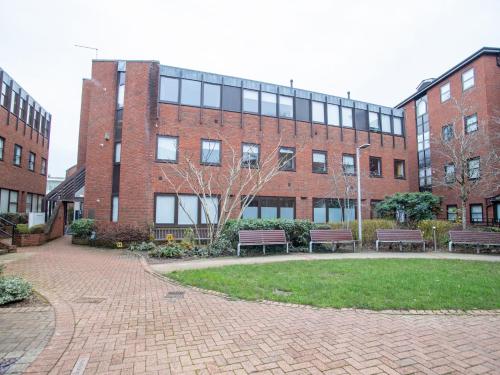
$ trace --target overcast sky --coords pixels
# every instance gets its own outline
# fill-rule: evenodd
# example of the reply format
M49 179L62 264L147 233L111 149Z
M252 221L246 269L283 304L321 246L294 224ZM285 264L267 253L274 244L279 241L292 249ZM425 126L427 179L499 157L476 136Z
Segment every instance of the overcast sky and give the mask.
M265 0L195 1L143 0L139 1L81 0L76 1L0 0L0 65L47 110L53 115L49 163L49 175L62 177L66 169L76 162L82 79L90 76L91 59L95 57L94 51L76 48L75 43L99 48L99 59L154 59L164 64L286 85L292 77L295 87L341 96L349 90L352 98L392 107L412 93L422 79L437 76L483 46L500 47L500 1L410 1L279 1Z

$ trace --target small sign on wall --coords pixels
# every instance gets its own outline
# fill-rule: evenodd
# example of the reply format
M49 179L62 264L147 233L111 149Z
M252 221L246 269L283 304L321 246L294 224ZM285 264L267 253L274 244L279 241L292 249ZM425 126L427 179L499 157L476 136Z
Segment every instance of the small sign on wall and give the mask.
M28 225L30 228L35 225L44 224L45 222L45 213L41 212L30 212L28 216Z

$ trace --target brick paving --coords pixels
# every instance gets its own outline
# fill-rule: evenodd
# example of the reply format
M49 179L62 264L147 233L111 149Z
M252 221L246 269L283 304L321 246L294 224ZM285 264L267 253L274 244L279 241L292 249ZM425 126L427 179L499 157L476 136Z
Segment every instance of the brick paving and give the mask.
M139 259L121 252L72 246L66 237L37 248L29 248L35 255L7 264L7 272L22 274L53 304L56 316L55 332L50 342L26 373L84 374L250 374L434 374L500 374L500 316L498 312L484 312L475 314L381 313L357 310L318 309L232 300L169 283L145 271Z

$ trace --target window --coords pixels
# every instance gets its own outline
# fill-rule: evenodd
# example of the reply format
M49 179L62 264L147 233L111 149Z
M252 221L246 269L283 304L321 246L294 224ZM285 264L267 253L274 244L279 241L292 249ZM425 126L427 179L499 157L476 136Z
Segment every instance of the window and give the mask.
M456 222L457 220L457 206L455 205L447 205L447 220L450 221Z
M344 173L348 175L354 175L356 172L356 168L354 155L348 154L344 154L342 157L342 164Z
M177 162L177 158L178 138L170 136L158 136L157 143L157 160L173 162Z
M398 159L394 160L394 178L399 179L405 179L405 161L403 160L396 160Z
M30 171L34 171L35 169L35 163L36 157L35 153L31 152L29 154L28 164L28 168Z
M14 213L18 212L18 192L16 191L12 191L11 189L9 196L9 211L7 212Z
M377 157L374 157L370 156L369 160L370 176L373 177L382 177L382 163L381 158Z
M125 85L121 85L118 87L117 102L117 106L118 108L122 108L124 105Z
M41 161L41 165L40 172L42 175L46 175L47 171L47 162L45 158L42 158Z
M355 125L356 129L364 130L368 130L368 113L366 110L360 109L355 109L354 111L355 121Z
M448 125L443 126L442 131L442 139L444 142L448 142L452 139L454 135L453 126L452 124L448 124Z
M464 91L474 86L474 69L472 68L463 73L462 76L462 85L463 91Z
M5 189L0 189L0 213L17 213L18 203L18 192L16 191Z
M473 114L473 115L465 117L465 121L464 119L465 125L465 131L466 133L470 133L478 130L478 121L477 114Z
M209 197L199 198L195 195L180 195L158 194L155 198L155 223L166 225L194 225L212 223L217 223L218 219L218 209L219 201L217 197Z
M353 117L352 108L342 107L342 126L344 127L348 127L352 128L353 126Z
M339 110L339 106L337 105L331 104L327 104L327 117L328 125L336 126L340 126Z
M382 114L381 116L382 132L389 133L391 133L391 119L389 115Z
M33 194L29 193L27 193L26 196L26 203L25 212L27 213L32 212Z
M454 183L456 178L455 172L455 168L454 164L448 164L444 166L445 176L445 182L448 183Z
M276 116L276 111L277 103L276 94L267 93L262 91L261 96L261 113L262 115L271 116Z
M222 90L222 104L223 110L231 111L236 112L241 112L241 88L229 86L223 86Z
M243 219L256 218L265 218L272 219L270 218L295 219L295 198L281 197L264 197L256 196L243 211L242 216ZM243 198L241 203L243 203L245 198Z
M296 98L295 99L295 118L300 121L309 122L311 121L310 112L310 102L308 99Z
M14 91L12 91L11 94L10 111L12 113L16 115L17 115L17 102L18 94Z
M25 118L26 100L27 99L20 98L19 105L18 117L22 120L26 119Z
M193 225L198 223L198 197L193 195L194 196L188 195L182 195L178 197L178 218L177 224L182 225Z
M121 142L117 142L116 144L115 142L114 159L114 163L118 164L119 163L121 162Z
M173 102L177 103L179 98L179 79L175 78L166 77L162 76L160 84L160 100L163 101Z
M200 197L201 213L201 224L214 224L218 222L218 197Z
M450 99L450 83L448 82L440 87L440 94L441 102L444 102Z
M0 105L7 107L8 100L8 86L6 82L0 82L1 86L0 101Z
M220 108L220 101L221 89L219 85L204 83L203 86L203 106L205 107Z
M0 160L3 161L4 159L4 153L5 143L5 139L1 137L0 138Z
M403 133L402 119L397 117L393 117L393 121L394 133L396 135L402 135Z
M279 115L280 117L289 118L293 118L293 99L290 97L280 95L279 100Z
M351 221L356 219L354 200L334 199L325 199L313 198L313 221L316 223L336 222Z
M480 158L479 157L468 160L468 178L471 179L476 179L480 178Z
M117 196L113 196L112 199L112 222L117 222L118 220L119 202L119 197Z
M482 204L471 204L470 207L470 219L471 223L479 223L483 222L483 208Z
M315 173L327 173L327 153L324 151L313 151L312 156L312 172Z
M16 144L14 147L14 154L13 161L14 165L19 166L21 166L22 151L22 147Z
M287 171L295 171L295 149L290 147L280 147L279 152L279 156L280 170Z
M244 143L243 142L242 149L242 165L243 167L252 168L257 168L259 164L259 152L260 146L256 144Z
M175 213L175 200L176 200L175 196L159 195L156 196L155 215L155 220L156 224L174 224L175 220L174 221Z
M324 124L325 122L325 112L324 103L313 101L312 104L312 118L313 122L321 123Z
M375 112L369 112L369 129L372 131L380 131L379 116L379 114Z
M192 80L182 79L181 96L181 104L195 106L200 106L201 94L201 82Z
M221 141L215 140L202 140L201 159L201 164L214 165L220 165L221 161Z
M259 111L259 95L258 91L244 89L243 92L243 112L258 113Z

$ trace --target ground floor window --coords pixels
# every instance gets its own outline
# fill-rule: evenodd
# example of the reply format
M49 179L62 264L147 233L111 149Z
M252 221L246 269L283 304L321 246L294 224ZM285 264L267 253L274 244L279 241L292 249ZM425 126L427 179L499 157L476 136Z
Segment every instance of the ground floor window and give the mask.
M479 223L483 222L483 208L482 204L471 204L470 207L470 219L471 223Z
M167 194L157 194L155 200L155 223L165 225L204 225L217 223L218 219L218 211L219 201L218 197L199 197L195 195L183 194L179 195Z
M260 197L256 196L245 209L242 214L243 219L257 218L268 219L282 218L285 219L295 219L295 198L283 197Z
M25 209L26 213L33 212L43 212L43 200L44 196L32 193L27 193L26 196L26 207Z
M455 222L457 219L457 206L455 205L447 205L447 220Z
M18 192L13 190L4 189L0 189L0 213L17 213L18 211Z
M313 221L317 223L336 222L350 221L355 220L356 216L355 207L355 200L333 199L313 198Z

